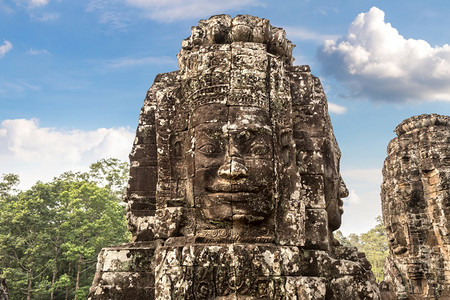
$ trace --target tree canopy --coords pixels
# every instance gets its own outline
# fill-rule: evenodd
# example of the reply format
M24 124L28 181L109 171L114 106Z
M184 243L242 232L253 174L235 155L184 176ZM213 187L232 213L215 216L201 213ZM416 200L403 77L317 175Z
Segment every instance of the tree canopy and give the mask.
M126 185L126 175L128 171L128 164L115 159L104 159L91 165L90 170L84 173L67 172L47 183L38 182L27 191L19 191L16 187L19 182L18 176L14 174L3 174L0 183L0 277L6 278L11 299L85 299L94 276L97 255L102 247L129 241L130 235L126 227L125 208L121 203L121 195Z
M384 268L385 258L389 255L388 243L384 227L381 216L376 217L377 223L375 227L371 229L367 232L359 235L352 233L346 237L340 231L336 231L334 235L337 240L343 245L357 247L360 251L365 253L368 260L372 266L372 270L378 282L382 281L384 278Z

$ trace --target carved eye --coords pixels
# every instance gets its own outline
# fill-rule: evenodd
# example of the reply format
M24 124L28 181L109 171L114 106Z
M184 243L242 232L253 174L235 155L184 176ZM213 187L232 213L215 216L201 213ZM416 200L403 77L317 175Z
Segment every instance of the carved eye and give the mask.
M198 149L201 153L209 155L216 153L218 149L217 146L209 143L207 144L201 145Z
M254 156L261 156L267 154L269 151L269 147L266 145L261 143L257 143L253 145L252 144L251 150L251 154Z
M239 134L239 138L244 141L248 141L250 139L251 135L251 133L249 131L245 130L241 131Z

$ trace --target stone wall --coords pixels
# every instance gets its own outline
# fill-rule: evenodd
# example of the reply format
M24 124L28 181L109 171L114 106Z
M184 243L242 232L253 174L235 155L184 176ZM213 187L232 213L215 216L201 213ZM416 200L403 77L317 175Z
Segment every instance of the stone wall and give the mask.
M397 137L390 142L388 148L388 156L385 161L383 169L382 200L383 216L389 241L390 255L386 262L385 273L386 281L390 286L390 290L395 292L399 299L407 299L415 297L422 299L448 299L450 288L449 244L450 240L449 232L450 200L449 194L450 174L450 117L434 114L411 117L403 121L395 130Z

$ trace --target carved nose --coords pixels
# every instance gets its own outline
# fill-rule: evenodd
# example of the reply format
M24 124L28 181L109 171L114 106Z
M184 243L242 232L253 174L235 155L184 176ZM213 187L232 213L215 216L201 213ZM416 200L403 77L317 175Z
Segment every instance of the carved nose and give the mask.
M349 196L349 192L345 184L342 180L342 179L341 177L341 181L339 189L339 198L345 198Z
M219 168L218 173L219 177L226 179L230 179L234 180L244 178L248 176L248 170L245 165L233 159L231 161L223 165Z

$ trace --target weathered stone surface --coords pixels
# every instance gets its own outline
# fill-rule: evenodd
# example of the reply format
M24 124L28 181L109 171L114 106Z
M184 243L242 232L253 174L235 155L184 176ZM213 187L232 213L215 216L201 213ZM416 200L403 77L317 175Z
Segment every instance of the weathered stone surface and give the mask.
M156 240L149 242L138 242L125 245L107 248L102 249L98 257L97 269L93 284L90 290L90 298L95 299L154 299L155 289L154 285L155 277L154 270L155 250L161 242Z
M157 76L145 99L130 159L131 169L127 194L129 227L133 235L133 242L126 246L104 249L100 255L96 278L90 294L91 299L123 298L172 299L358 299L379 299L379 291L367 260L353 248L338 246L331 233L340 227L343 203L341 199L349 194L339 172L340 151L333 133L325 95L319 79L311 75L309 66L293 66L292 50L294 46L285 36L284 30L271 26L268 20L246 15L236 16L218 15L202 21L192 29L192 35L182 42L182 48L178 56L179 70Z
M415 297L422 299L450 299L450 277L449 254L450 237L449 233L450 225L450 199L449 195L450 171L450 117L434 114L417 116L404 120L395 130L397 137L392 140L388 147L388 156L385 161L383 171L382 198L383 216L389 241L390 255L386 262L385 269L386 282L389 286L389 290L395 292L399 299L411 299Z

